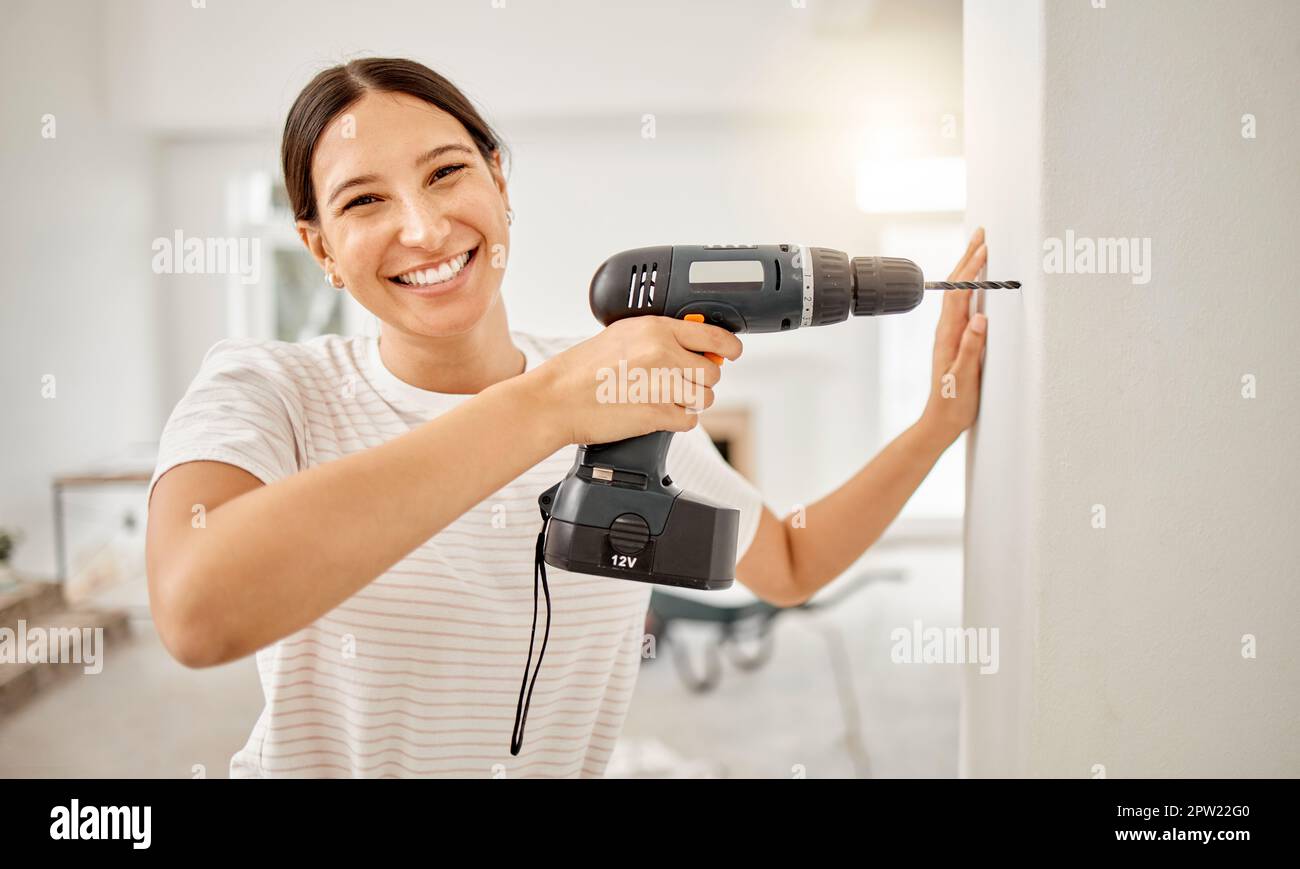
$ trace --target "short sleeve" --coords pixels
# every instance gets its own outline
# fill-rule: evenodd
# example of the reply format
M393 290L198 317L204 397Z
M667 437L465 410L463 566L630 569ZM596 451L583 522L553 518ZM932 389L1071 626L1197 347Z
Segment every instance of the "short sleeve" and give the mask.
M247 339L225 339L216 343L205 356L198 373L172 412L161 434L157 462L147 495L149 499L159 478L176 465L199 460L221 461L240 468L269 484L300 471L301 439L294 433L302 430L301 413L293 378L281 355L270 342Z
M693 494L699 495L720 505L739 509L740 515L737 545L737 563L745 555L756 534L764 503L761 493L723 458L701 424L692 429L674 436L667 460L669 474L675 483Z

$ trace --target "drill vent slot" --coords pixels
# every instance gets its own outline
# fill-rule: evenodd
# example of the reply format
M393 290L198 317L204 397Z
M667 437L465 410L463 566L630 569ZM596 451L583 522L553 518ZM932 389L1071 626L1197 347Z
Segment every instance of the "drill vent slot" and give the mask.
M653 305L655 288L657 277L657 262L632 267L627 309L634 310Z

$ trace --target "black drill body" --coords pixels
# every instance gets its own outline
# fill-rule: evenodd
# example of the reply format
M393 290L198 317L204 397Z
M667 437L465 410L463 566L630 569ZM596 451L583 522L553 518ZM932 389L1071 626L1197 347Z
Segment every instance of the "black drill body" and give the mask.
M626 251L608 259L594 275L590 293L592 312L605 325L630 316L657 315L678 318L701 313L705 321L737 333L776 332L843 321L849 316L900 312L913 309L924 296L921 270L909 260L877 257L851 258L837 250L793 244L758 245L660 246Z

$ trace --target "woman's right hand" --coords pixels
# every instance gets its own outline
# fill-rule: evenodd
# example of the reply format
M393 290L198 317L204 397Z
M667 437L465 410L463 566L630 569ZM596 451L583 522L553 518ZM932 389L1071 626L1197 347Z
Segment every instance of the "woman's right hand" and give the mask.
M713 388L721 378L721 366L701 354L712 353L734 361L742 354L742 344L736 336L721 327L662 316L638 316L616 321L593 337L559 353L525 375L539 384L555 432L565 445L606 443L656 431L687 431L697 424L699 412L714 403ZM646 386L640 401L630 382L633 372L640 372Z

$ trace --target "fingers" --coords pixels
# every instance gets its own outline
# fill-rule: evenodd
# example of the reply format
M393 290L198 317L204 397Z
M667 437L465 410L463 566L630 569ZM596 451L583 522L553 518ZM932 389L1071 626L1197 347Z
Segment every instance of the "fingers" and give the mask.
M714 390L707 387L694 387L685 394L683 401L677 403L677 407L681 408L690 414L699 414L713 405L715 398Z
M944 293L943 310L941 316L941 328L946 327L947 337L955 342L965 327L971 290L951 290ZM987 261L987 247L984 241L985 235L984 230L981 226L973 234L965 252L949 276L950 281L972 281Z
M958 262L948 280L965 280L967 279L958 277L971 259L976 255L980 248L984 245L985 236L984 227L978 227L972 235L967 248Z
M941 363L950 363L957 353L959 341L967 328L972 290L949 290L944 293L943 307L936 333L936 356ZM975 281L986 266L988 253L984 230L981 226L973 234L964 254L949 276L950 281Z
M970 300L973 290L946 290L944 294L943 306L936 332L937 342L946 345L955 354L957 344L969 318Z
M980 312L971 317L969 324L962 335L955 362L951 369L953 373L959 376L969 371L978 371L987 333L987 317Z
M716 363L706 355L684 350L679 350L671 355L676 367L685 381L707 387L716 386L722 377L721 356Z
M699 354L677 348L671 355L671 364L649 369L649 382L653 385L651 401L669 410L685 408L699 414L712 405L714 400L713 388L721 381L722 369Z
M665 318L671 323L674 334L681 346L696 353L712 353L733 361L739 358L743 349L741 342L735 335L723 328L705 323L673 318ZM710 360L718 363L722 360Z
M720 368L695 354L684 353L689 358L683 365L662 370L658 376L658 403L667 408L683 408L698 414L714 404L714 387L722 380Z
M945 370L953 361L958 353L959 343L968 325L972 290L949 290L944 292L944 304L936 330L935 347L936 361L940 370Z
M954 280L968 281L976 280L987 265L988 248L986 244L981 244L973 256L964 265L959 274Z
M722 374L721 362L739 359L743 349L740 339L726 329L705 323L674 318L658 318L669 328L677 344L669 354L672 361L669 390L661 393L660 403L652 409L655 424L662 430L681 432L690 430L698 424L699 414L713 405L715 398L713 387L720 382Z
M658 410L656 416L656 425L658 430L678 432L683 432L693 429L699 422L699 412L679 405L664 405Z

